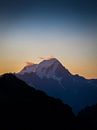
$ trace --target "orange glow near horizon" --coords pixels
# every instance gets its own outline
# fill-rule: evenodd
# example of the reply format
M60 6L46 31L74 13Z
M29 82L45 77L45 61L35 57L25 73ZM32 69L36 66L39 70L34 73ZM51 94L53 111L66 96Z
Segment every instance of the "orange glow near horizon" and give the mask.
M97 71L95 71L97 68L95 65L93 69L91 65L89 66L83 66L85 67L76 65L76 63L72 65L70 64L66 64L66 63L63 59L61 60L60 58L59 60L63 65L64 66L71 72L69 73L76 74L80 74L78 75L83 76L88 79L97 78ZM13 74L15 72L16 73L20 71L22 69L23 69L24 66L28 65L28 61L26 64L26 62L22 63L21 61L21 63L17 63L17 65L14 61L12 64L9 64L7 61L6 65L4 65L0 66L0 74L8 73L12 72ZM44 59L36 60L34 63L36 63L37 60L37 64L38 63L41 62L43 60L47 58L45 57Z

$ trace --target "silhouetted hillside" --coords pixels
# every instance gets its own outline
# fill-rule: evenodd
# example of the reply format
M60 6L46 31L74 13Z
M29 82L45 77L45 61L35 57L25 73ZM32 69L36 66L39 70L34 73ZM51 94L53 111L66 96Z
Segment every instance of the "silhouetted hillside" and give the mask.
M83 129L88 130L88 129L91 130L97 130L97 104L90 107L87 107L84 109L79 113L77 118L78 122L79 130L82 129L80 130L85 130Z
M72 108L67 105L62 103L59 99L55 99L46 95L45 93L41 91L37 91L32 87L29 86L24 82L18 79L15 75L11 74L5 74L0 77L0 106L1 110L0 113L1 123L0 127L4 129L15 130L19 130L19 129L23 130L27 130L36 129L34 130L40 129L44 129L44 130L48 129L52 130L53 129L66 130L70 130L74 128L74 123L75 117L73 113L72 112Z

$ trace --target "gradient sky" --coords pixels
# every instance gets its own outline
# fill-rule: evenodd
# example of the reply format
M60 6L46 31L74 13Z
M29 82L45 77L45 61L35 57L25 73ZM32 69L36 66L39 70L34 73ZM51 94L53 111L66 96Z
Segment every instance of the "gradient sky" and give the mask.
M7 72L17 72L22 69L22 68L28 61L35 62L39 61L39 57L53 56L59 59L62 63L71 73L75 74L77 73L86 77L87 78L97 78L97 21L97 2L92 0L64 0L16 0L12 1L12 0L6 1L8 0L0 1L0 74Z

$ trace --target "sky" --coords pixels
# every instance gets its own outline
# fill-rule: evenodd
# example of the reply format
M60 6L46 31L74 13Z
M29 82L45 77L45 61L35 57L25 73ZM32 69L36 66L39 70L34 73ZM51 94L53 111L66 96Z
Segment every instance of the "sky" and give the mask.
M1 0L0 3L0 74L8 72L17 72L21 70L25 66L27 62L31 62L35 63L41 61L40 57L45 57L52 56L58 58L63 65L72 73L81 75L87 78L97 78L97 21L97 2L94 0L13 0Z

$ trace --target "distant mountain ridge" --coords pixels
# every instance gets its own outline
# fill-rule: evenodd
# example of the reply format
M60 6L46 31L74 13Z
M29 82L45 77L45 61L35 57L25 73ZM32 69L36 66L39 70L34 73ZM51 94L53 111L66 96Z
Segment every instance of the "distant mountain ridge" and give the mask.
M75 75L71 74L68 69L67 69L55 58L50 58L52 59L44 60L38 64L33 64L29 66L24 67L18 74L16 74L17 77L23 80L28 84L32 86L34 85L36 89L38 89L42 90L48 94L48 95L59 98L68 104L72 106L75 112L77 112L81 109L88 105L91 105L97 103L97 80L95 79L93 79L89 80L83 77L78 75L79 74Z

